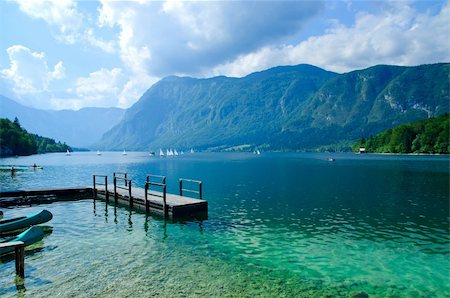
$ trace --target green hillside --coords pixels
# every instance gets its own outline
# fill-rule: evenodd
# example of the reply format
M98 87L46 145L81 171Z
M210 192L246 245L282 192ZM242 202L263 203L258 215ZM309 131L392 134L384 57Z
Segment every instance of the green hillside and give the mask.
M43 137L33 134L28 133L25 129L22 128L17 117L14 122L7 119L0 119L0 156L23 156L40 153L55 152L64 152L67 150L73 150L68 146L49 138Z
M360 147L365 147L367 153L420 153L443 154L449 154L450 150L449 140L450 128L449 113L440 116L420 121L413 123L403 124L394 128L385 131L375 136L359 140L353 147L353 151L358 151Z
M209 149L223 149L247 144L247 148L262 147L272 150L294 150L312 148L345 141L351 141L374 134L397 125L443 114L449 111L449 64L435 64L412 67L389 66L383 65L339 75L310 65L278 67L239 78L218 77L207 79L168 77L153 85L125 114L121 122L104 135L97 147L105 149L130 149L146 150L167 147Z

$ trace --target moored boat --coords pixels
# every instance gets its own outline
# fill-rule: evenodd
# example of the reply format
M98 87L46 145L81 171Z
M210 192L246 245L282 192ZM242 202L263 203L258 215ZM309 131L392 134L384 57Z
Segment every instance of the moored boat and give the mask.
M12 231L28 227L39 224L44 223L52 219L52 213L45 209L43 210L25 217L19 217L10 219L0 220L0 233Z
M44 232L40 229L34 226L29 228L14 238L7 241L6 241L0 243L4 243L20 241L24 242L25 246L27 246L39 241L43 239L44 235ZM10 247L0 247L0 255L6 254L11 252L14 251L14 247L8 246Z

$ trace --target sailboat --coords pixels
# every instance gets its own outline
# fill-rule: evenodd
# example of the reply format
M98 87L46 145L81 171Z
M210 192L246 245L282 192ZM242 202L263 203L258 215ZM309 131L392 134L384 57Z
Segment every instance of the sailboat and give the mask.
M174 155L177 156L179 155L176 149L174 149Z
M68 156L72 155L71 154L69 150L67 150L65 155Z
M127 153L124 149L122 155L127 155Z
M99 156L101 155L101 153L98 149L96 154Z
M160 157L164 157L165 156L163 151L161 148L160 151L159 155Z
M191 147L190 152L190 153L194 153L195 152Z

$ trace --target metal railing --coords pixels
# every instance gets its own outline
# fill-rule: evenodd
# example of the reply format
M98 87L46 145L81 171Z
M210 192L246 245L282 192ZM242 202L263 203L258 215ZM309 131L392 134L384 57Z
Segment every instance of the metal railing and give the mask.
M118 195L117 189L121 189L126 190L128 191L128 195L130 200L130 207L134 206L133 205L132 190L132 181L133 180L122 177L117 177L117 175L114 175L113 181L114 183L114 196L116 203L118 198L117 193ZM122 185L118 184L118 181L124 181L124 185L126 186L120 186Z
M198 194L198 197L201 201L202 197L202 181L188 179L184 179L183 178L179 179L179 192L180 196L183 196L184 191L185 192ZM183 188L183 182L187 182L192 185L193 184L197 184L198 186L198 191L190 188Z
M165 176L155 175L147 175L145 185L145 198L146 212L149 212L149 203L148 196L149 194L156 197L161 197L163 201L163 215L166 216L168 212L167 204L166 199L166 178ZM156 187L160 188L163 192L159 192L153 191L151 190L151 187ZM151 180L156 180L154 179L159 179L160 182L156 182Z
M113 175L114 179L115 177L125 179L125 186L127 186L127 173L121 172L114 172Z
M105 187L105 195L107 199L108 197L108 176L104 175L93 175L93 194L94 198L97 197L97 185L104 185ZM98 182L96 178L104 178L104 183Z

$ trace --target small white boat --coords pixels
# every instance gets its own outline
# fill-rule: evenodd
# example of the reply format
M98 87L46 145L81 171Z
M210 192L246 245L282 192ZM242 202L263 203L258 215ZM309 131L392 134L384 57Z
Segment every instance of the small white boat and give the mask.
M258 150L260 149L256 149L254 152L254 154L259 155L262 153Z
M161 148L160 151L159 155L160 157L164 157L165 156L163 151Z
M72 155L71 154L69 150L67 150L65 155L68 156Z
M124 149L122 155L127 155L127 153Z
M195 153L195 152L191 147L190 152L191 153Z
M180 155L179 154L175 148L174 150L174 155L176 156Z
M101 155L101 153L98 149L96 154L99 156Z

